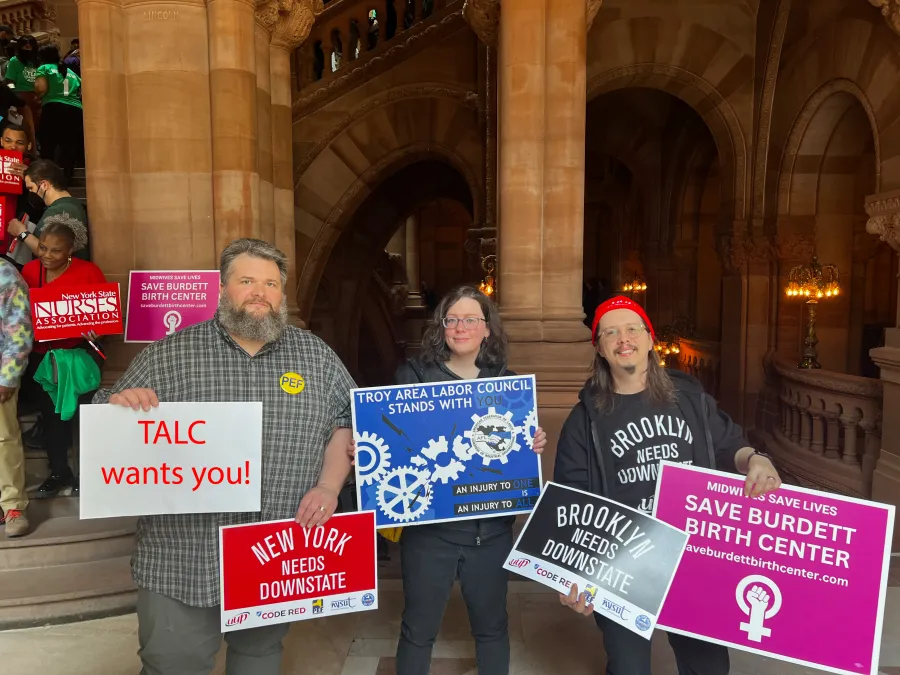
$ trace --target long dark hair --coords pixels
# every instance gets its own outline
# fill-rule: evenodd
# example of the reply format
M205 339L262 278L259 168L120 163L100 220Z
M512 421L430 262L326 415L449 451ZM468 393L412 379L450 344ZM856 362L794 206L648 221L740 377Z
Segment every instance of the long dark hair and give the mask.
M673 382L659 361L659 357L656 351L651 349L648 354L648 361L646 375L646 387L642 393L646 401L652 404L670 404L675 402L675 392ZM607 413L612 411L614 407L615 384L608 362L599 353L595 353L592 365L590 382L594 403L600 412Z
M476 300L480 306L490 335L483 341L475 362L479 368L501 366L506 364L508 338L503 328L498 309L491 299L472 286L460 286L447 293L439 302L423 334L421 357L423 361L433 363L443 363L450 359L451 353L445 339L445 329L442 322L450 308L462 299L470 298Z
M36 38L31 35L26 35L18 38L17 49L17 58L24 64L30 66L36 66L38 63L38 44ZM27 44L32 48L29 50L24 50L23 47Z
M61 60L58 48L52 44L46 44L38 49L38 60L41 65L51 64L57 66L61 78L66 79L68 72L68 66Z

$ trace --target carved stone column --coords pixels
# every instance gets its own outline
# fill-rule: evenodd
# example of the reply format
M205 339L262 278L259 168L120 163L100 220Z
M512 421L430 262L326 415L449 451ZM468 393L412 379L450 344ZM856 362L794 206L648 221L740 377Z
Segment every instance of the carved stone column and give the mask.
M273 184L273 149L270 52L271 36L278 19L277 7L270 3L261 5L257 0L255 34L255 71L256 75L258 172L259 236L266 241L275 243L275 213Z
M297 286L295 242L292 136L291 63L291 52L306 40L318 14L325 8L321 0L271 0L278 9L278 18L274 28L270 49L271 122L273 167L274 239L276 246L288 254L288 288L294 290L289 295L289 311L295 322L299 324L296 293Z
M900 415L884 413L900 410L900 326L885 330L885 346L870 351L871 358L879 366L883 387L883 402L881 450L873 476L872 495L874 500L893 504L900 508ZM878 236L884 241L888 242L895 251L900 251L900 190L873 195L866 198L866 212L870 217L866 225L867 232ZM895 524L892 548L894 552L900 552L900 518Z
M248 236L259 237L259 190L257 124L257 89L255 68L256 50L254 0L208 0L210 85L213 144L213 186L217 249L221 249L235 239Z

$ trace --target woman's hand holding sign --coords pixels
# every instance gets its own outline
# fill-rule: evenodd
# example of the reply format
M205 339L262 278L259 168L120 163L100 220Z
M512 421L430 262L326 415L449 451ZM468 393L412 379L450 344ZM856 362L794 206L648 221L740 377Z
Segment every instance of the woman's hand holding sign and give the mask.
M781 486L782 482L774 465L767 456L749 447L745 447L738 451L735 457L735 464L740 472L746 474L744 489L744 496L755 498L776 490Z
M129 407L136 411L142 409L147 413L152 408L159 407L159 400L155 391L149 388L134 388L124 390L120 392L112 394L109 399L109 404L125 407Z
M586 604L585 598L585 594L579 593L577 584L572 584L568 595L560 594L559 598L562 605L566 606L580 614L586 616L590 616L594 611L593 604Z

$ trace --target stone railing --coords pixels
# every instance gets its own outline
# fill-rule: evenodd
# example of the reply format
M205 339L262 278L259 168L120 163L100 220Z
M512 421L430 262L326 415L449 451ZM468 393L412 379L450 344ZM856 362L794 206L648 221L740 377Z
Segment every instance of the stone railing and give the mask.
M463 0L332 0L319 15L309 37L294 53L294 71L295 113L307 114L330 96L367 81L395 63L400 53L410 54L429 45L449 32L465 26L462 16Z
M720 343L716 341L704 340L696 338L686 339L682 338L679 343L679 368L699 380L710 395L716 397L718 393L720 362Z
M57 42L59 37L59 31L56 25L56 11L54 6L44 0L0 0L0 25L7 25L11 27L17 36L33 34L41 43L48 42Z
M881 440L882 381L823 370L798 369L793 362L775 358L769 373L778 380L776 389L779 393L778 412L765 435L772 440L766 444L775 456L780 468L809 486L867 498L871 496L872 475L880 452Z

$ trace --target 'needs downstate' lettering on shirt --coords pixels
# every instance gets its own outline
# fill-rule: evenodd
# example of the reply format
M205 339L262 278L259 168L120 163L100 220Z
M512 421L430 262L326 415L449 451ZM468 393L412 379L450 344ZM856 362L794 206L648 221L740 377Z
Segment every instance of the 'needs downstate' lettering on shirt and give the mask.
M693 464L693 433L676 405L651 405L644 400L643 394L621 395L617 394L612 412L601 417L602 423L599 431L606 450L612 454L613 475L611 482L614 500L651 515L660 461L666 460L688 464Z

